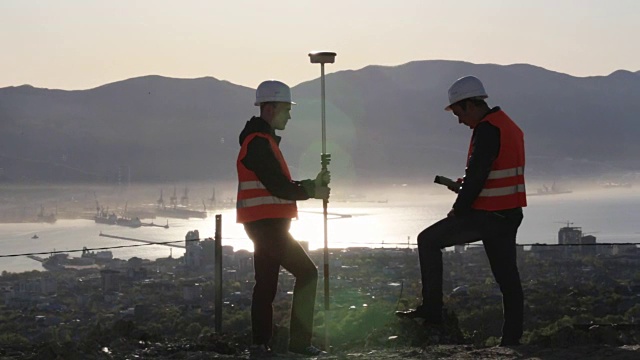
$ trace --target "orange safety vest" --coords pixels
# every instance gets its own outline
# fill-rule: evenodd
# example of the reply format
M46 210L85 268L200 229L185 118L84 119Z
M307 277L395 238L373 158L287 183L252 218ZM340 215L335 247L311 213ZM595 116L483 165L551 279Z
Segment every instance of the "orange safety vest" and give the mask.
M504 210L527 206L526 198L524 172L525 162L524 136L522 131L510 118L502 110L488 114L481 122L486 121L500 129L500 147L498 155L494 161L490 172L482 190L472 205L474 209L490 211ZM468 161L473 150L471 141L469 148Z
M291 181L291 176L286 162L275 140L267 134L263 133L253 133L246 137L242 144L237 160L238 187L236 207L237 213L237 223L246 223L258 220L272 218L297 218L297 210L296 201L283 199L273 196L260 181L254 172L246 168L241 160L247 155L248 143L257 136L267 139L276 158L279 162L282 170L287 179Z

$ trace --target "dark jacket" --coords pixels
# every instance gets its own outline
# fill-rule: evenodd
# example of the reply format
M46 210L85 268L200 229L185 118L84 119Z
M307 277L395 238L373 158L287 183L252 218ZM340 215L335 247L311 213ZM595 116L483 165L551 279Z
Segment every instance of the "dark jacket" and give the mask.
M493 162L498 156L500 149L500 129L488 122L481 122L473 129L472 140L472 149L465 172L463 182L453 207L456 216L467 214L473 210L471 206L482 190L485 182L491 170ZM516 217L522 217L522 208L504 210L493 212L500 216L509 217L515 216ZM500 107L493 107L487 114L499 111Z
M247 146L247 154L241 161L246 168L254 172L258 178L270 193L274 196L287 200L305 200L315 196L315 184L313 180L289 181L283 172L280 164L273 152L269 143L266 139L259 137L254 137ZM274 130L266 121L259 117L252 117L246 124L239 137L239 142L241 146L247 136L257 132L267 134L273 138L279 145L281 137L276 135Z

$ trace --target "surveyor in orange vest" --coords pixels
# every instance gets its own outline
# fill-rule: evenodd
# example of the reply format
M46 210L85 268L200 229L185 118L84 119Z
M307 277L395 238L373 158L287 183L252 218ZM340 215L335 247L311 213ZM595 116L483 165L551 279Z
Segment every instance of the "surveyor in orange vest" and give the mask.
M423 318L427 324L441 324L443 307L442 278L443 271L442 248L482 240L494 276L502 292L504 317L501 345L505 346L518 345L523 331L523 293L516 260L516 235L523 218L522 208L527 205L524 179L525 153L523 132L499 107L489 108L485 100L488 96L480 80L472 76L466 76L455 81L449 90L449 105L444 109L453 112L460 122L473 130L467 158L467 165L464 178L447 187L458 194L453 207L446 217L425 229L418 236L419 257L421 270L423 303L414 310L395 312L398 316L406 318Z
M328 199L330 192L328 186L330 179L329 171L321 171L314 180L293 181L286 162L279 148L280 138L274 131L284 130L290 117L292 103L290 87L279 81L269 80L261 83L256 91L255 105L260 107L260 116L251 118L246 124L239 137L241 147L237 161L238 183L237 206L237 222L242 223L254 246L255 285L253 289L251 312L253 344L250 349L252 357L263 357L272 355L270 344L272 333L272 304L277 291L279 270L281 266L296 278L291 309L289 352L316 357L324 352L311 344L315 298L318 275L316 266L302 247L289 233L291 219L297 217L296 201L312 198Z

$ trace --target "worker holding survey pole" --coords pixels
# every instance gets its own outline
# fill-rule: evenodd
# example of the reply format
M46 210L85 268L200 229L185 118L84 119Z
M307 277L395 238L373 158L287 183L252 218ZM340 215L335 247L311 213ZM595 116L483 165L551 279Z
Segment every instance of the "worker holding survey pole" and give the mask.
M238 180L237 213L237 222L242 223L254 246L255 285L253 289L251 313L253 345L249 348L252 357L269 357L273 355L270 345L273 323L273 302L277 291L279 270L281 266L292 274L296 279L294 287L291 312L289 352L309 356L317 356L325 353L311 344L315 298L318 275L316 266L302 247L289 233L291 219L297 217L296 201L313 198L325 200L329 198L330 172L322 169L313 180L292 181L288 166L279 148L281 137L275 134L275 130L284 130L289 120L292 105L291 90L286 84L275 80L261 82L256 91L255 105L260 107L260 116L251 118L246 124L239 137L241 147L237 161Z

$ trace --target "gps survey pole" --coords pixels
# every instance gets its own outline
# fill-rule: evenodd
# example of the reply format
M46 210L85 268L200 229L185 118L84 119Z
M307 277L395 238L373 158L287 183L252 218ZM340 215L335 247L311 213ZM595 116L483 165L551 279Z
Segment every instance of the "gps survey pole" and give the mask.
M336 53L332 52L311 52L309 55L311 63L314 64L319 63L321 66L321 105L322 135L322 145L321 162L322 170L326 170L330 161L330 154L327 154L326 145L326 125L325 86L325 74L324 67L326 63L334 63L335 59ZM330 308L329 285L329 258L327 216L328 218L328 200L324 199L323 204L324 234L324 270L323 274L324 278L324 345L326 352L330 350L328 325L329 326L329 313Z

